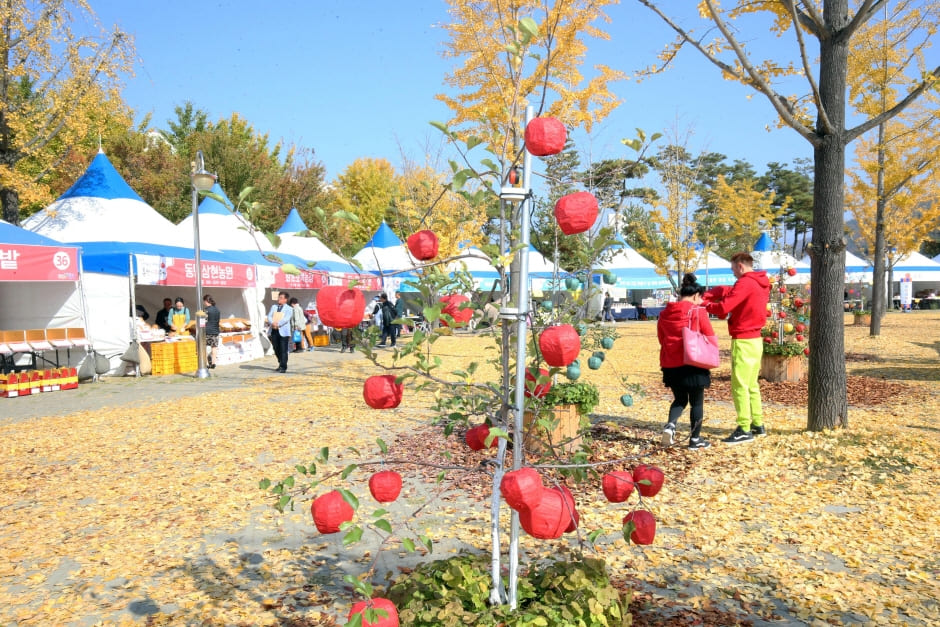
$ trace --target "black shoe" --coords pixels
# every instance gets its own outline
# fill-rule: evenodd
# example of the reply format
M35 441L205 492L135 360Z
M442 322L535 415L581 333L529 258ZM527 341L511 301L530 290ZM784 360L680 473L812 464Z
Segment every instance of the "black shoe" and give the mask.
M730 444L738 444L753 441L754 437L752 433L748 431L743 431L739 425L730 436L721 440L725 443Z
M215 363L210 363L209 365L208 363L208 368L213 369L217 366L216 365Z
M698 438L690 438L688 446L689 449L702 449L707 448L711 446L710 442L700 437Z
M286 372L286 368L278 367L275 372L284 373Z
M764 425L754 425L752 422L751 427L751 434L755 436L755 437L760 436L766 436L766 429Z
M661 445L665 447L671 446L674 441L674 437L676 429L676 426L668 421L663 430L661 441Z

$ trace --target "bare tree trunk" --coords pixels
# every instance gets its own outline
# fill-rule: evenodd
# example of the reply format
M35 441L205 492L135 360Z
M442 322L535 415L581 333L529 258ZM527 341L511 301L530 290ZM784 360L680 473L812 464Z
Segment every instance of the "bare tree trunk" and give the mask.
M847 38L831 37L820 40L820 114L817 119L817 132L822 132L821 141L814 149L814 219L812 243L813 262L811 272L811 317L808 414L807 427L810 432L848 426L847 382L844 353L844 325L843 296L845 273L844 205L845 139L845 122L848 46ZM843 0L824 4L825 22L834 33L848 25L848 1Z
M2 216L4 220L14 225L19 225L19 203L18 192L11 188L2 188L0 191L0 204L2 204Z
M878 127L877 159L878 167L876 185L876 212L874 258L872 296L872 311L870 327L870 337L879 337L882 320L886 310L885 285L885 251L884 216L886 203L884 178L885 156L884 136L886 124L882 123Z

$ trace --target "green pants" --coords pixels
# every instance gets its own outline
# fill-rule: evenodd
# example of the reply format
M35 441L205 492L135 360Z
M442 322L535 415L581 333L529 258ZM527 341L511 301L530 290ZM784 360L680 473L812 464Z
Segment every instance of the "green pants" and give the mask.
M758 381L763 351L763 342L760 337L750 339L732 339L732 361L731 390L733 401L737 416L737 423L743 431L750 432L752 424L760 427L763 423L761 394Z

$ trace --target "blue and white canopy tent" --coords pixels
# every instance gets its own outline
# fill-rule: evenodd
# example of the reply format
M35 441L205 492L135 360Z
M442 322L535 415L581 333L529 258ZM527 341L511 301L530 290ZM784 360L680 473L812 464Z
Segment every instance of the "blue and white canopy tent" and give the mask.
M499 273L496 267L492 265L488 256L479 249L471 246L460 250L457 254L462 257L447 264L447 270L451 275L458 270L465 270L472 278L475 291L482 292L489 292L498 287Z
M420 264L410 254L407 248L383 220L372 237L361 250L352 258L361 265L362 269L381 276L384 290L390 297L397 291L407 292L416 290L404 282L417 279L416 271Z
M701 251L695 254L700 255L697 266L693 271L699 283L709 287L719 285L733 285L736 280L732 271L730 262L722 258L709 249L707 255L701 255ZM683 278L674 271L673 274L676 279L676 285L680 285Z
M605 289L610 289L614 295L620 298L625 298L627 290L645 290L672 289L668 278L660 273L654 264L645 258L623 240L619 239L611 248L614 252L610 259L596 266L593 281L596 284L604 283ZM613 284L602 280L603 273L613 278ZM601 274L596 271L606 271Z
M275 247L262 232L254 229L250 230L243 215L235 213L231 202L220 185L216 182L211 192L224 199L224 203L206 195L198 204L200 239L200 248L212 250L262 251L274 251ZM188 236L191 248L193 237L193 219L191 213L175 227L181 236Z
M284 253L299 257L313 263L312 269L346 274L360 272L357 268L332 251L316 237L309 235L309 229L300 216L296 208L292 208L280 229L276 232L281 241L276 250L277 255Z
M751 254L754 259L754 270L764 270L770 275L777 274L782 269L794 268L798 274L791 276L785 273L785 284L803 284L810 281L810 265L798 260L784 251L776 250L773 241L767 232L761 234Z

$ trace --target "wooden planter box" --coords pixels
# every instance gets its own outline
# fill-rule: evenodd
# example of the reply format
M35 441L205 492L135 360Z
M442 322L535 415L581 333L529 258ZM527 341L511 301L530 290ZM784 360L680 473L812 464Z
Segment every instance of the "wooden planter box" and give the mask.
M760 376L770 382L798 382L802 380L805 373L804 363L806 363L802 355L792 356L763 354L762 358Z
M558 422L554 429L549 433L543 428L535 424L536 416L531 412L524 412L524 427L525 433L524 446L527 451L540 452L546 450L546 443L556 446L563 442L562 450L568 454L574 452L580 445L579 429L580 425L580 416L577 411L577 406L573 404L560 405L553 408L554 420Z
M854 326L869 326L871 323L871 314L854 314Z

